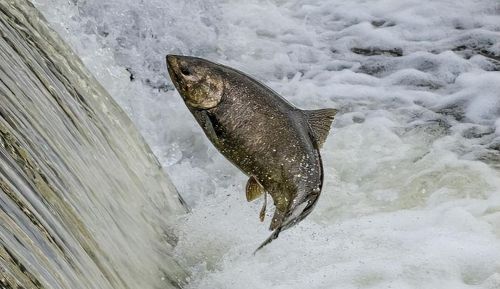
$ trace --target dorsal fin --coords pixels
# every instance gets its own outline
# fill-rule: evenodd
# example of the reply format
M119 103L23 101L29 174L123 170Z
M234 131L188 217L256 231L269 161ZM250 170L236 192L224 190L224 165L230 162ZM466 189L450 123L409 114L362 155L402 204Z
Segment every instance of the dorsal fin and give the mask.
M328 135L332 122L337 111L336 109L320 109L318 110L304 110L303 112L310 127L319 149L323 145Z

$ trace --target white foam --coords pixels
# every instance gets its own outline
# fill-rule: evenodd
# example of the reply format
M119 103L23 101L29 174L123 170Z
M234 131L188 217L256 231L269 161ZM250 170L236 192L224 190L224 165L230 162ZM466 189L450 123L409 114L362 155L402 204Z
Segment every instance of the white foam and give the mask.
M178 226L180 237L176 253L194 271L190 288L460 288L500 288L500 197L499 156L500 106L498 94L500 87L499 63L490 57L500 52L500 22L498 1L435 1L423 3L415 0L343 1L190 1L185 3L168 1L90 0L78 3L78 9L62 0L36 0L50 21L62 32L101 81L130 114L194 210ZM335 107L341 109L322 152L326 172L324 190L314 212L299 225L283 233L254 257L250 253L268 236L267 225L258 222L259 201L249 204L243 198L245 178L211 146L168 81L164 61L166 53L180 53L202 56L233 66L257 77L302 108ZM402 57L386 52L382 55L364 56L352 48L401 51ZM131 82L126 68L133 71L135 80ZM152 87L169 88L166 93Z

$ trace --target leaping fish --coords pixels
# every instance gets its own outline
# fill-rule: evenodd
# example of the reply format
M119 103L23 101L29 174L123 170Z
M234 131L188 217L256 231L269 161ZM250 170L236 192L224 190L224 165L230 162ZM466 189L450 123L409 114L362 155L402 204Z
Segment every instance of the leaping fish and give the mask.
M277 238L280 232L293 226L310 214L316 204L323 186L323 168L319 149L327 138L336 110L331 108L315 110L302 110L297 108L267 86L238 70L197 57L174 55L167 55L167 67L171 79L187 106L214 146L230 161L249 177L246 187L246 197L249 202L263 195L265 200L259 219L264 220L267 192L271 195L276 209L269 228L274 232L255 250L257 251Z

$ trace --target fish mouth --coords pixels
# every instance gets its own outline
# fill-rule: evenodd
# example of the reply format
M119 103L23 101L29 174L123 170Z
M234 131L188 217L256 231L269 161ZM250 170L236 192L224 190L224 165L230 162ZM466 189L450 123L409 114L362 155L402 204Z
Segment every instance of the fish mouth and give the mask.
M180 55L168 54L166 57L166 59L168 67L178 67L179 65L179 63L180 59L184 56Z
M168 54L166 57L167 67L169 67L173 68L176 73L180 73L181 64L182 65L186 66L187 64L191 64L197 60L200 60L200 58L189 56L182 55Z
M184 99L184 96L182 92L182 88L184 80L184 78L181 72L182 58L185 58L185 56L169 54L166 57L167 67L168 73L170 77L171 81L183 99Z
M179 60L179 56L170 54L166 56L167 68L168 72L173 83L177 86L180 80L179 74L180 72L179 65L180 67Z

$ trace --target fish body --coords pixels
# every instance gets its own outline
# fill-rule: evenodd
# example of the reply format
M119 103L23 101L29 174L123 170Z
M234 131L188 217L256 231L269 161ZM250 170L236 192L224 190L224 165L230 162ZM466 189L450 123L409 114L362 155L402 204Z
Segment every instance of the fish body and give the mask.
M199 58L186 56L168 55L167 60L168 69L171 79L184 100L187 106L210 140L221 153L250 178L247 184L247 199L251 200L263 194L270 193L276 208L270 227L274 232L257 250L278 237L281 231L292 226L307 216L313 209L321 192L323 180L323 168L319 148L326 138L335 113L335 109L325 109L312 111L302 110L295 107L271 89L249 76L235 69Z

